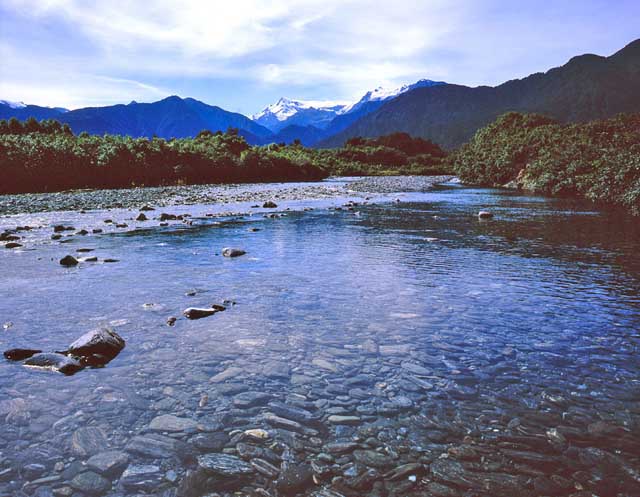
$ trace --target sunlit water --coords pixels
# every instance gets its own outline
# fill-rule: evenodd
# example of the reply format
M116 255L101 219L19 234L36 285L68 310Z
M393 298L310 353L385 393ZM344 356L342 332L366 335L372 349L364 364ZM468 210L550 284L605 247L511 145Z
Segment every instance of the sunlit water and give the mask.
M242 390L266 392L278 399L313 410L327 430L320 430L321 443L353 439L361 427L372 426L392 434L377 450L391 456L385 472L404 463L421 461L425 468L403 495L438 495L439 484L461 493L473 487L478 495L508 495L508 490L450 481L428 465L454 446L471 445L498 467L481 467L480 455L465 468L480 479L491 473L517 475L522 495L546 495L534 482L536 475L559 475L572 485L562 493L579 492L575 483L604 495L638 495L640 444L640 233L639 221L620 213L597 211L590 205L445 184L432 192L403 194L401 201L359 206L354 211L326 209L336 201L297 201L316 209L272 219L256 216L194 219L192 227L180 224L76 238L66 245L33 236L29 251L0 250L1 283L0 322L13 324L0 332L0 346L61 350L86 330L109 324L127 341L125 350L103 369L84 370L74 376L31 370L7 361L0 362L0 468L12 468L0 483L0 495L11 495L30 480L20 473L21 465L37 462L47 467L40 477L55 474L54 462L87 459L73 454L71 435L78 427L100 426L108 436L110 448L122 449L158 415L170 413L202 422L205 430L225 431L270 426L260 419L267 406L241 412L231 401ZM193 322L181 317L172 328L165 321L190 306L204 307L232 299L227 311ZM96 249L90 255L118 259L117 263L84 263L70 269L59 266L58 259L82 246ZM57 213L53 217L62 224L97 226L106 214ZM189 464L165 458L155 463L177 472L177 482L165 481L159 488L175 489ZM336 427L326 420L331 413L360 416L359 427ZM580 452L591 446L605 451L603 469ZM248 255L232 259L219 255L224 246L244 248ZM209 378L233 366L238 368L225 383L211 383ZM9 416L11 399L24 399L26 414ZM551 465L513 454L509 450L544 454ZM297 460L312 460L320 449L295 448ZM414 406L397 410L387 405L394 398L410 398ZM333 477L342 475L354 461L336 462ZM495 213L494 219L480 222L475 214L485 208ZM566 440L554 445L547 432L556 428ZM63 477L44 486L54 488L69 484ZM262 475L250 484L271 488ZM137 492L118 487L116 477L112 494ZM132 463L153 461L133 454ZM207 210L195 205L188 211L202 214ZM428 370L414 373L406 362ZM210 401L199 407L203 393ZM269 374L275 363L281 373ZM322 487L312 483L308 494Z

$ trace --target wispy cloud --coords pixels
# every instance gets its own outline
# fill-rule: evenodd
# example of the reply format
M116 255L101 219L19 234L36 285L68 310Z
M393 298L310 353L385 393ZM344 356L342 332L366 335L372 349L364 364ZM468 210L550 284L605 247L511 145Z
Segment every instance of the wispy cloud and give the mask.
M607 52L631 40L637 31L632 20L640 16L638 2L622 0L614 6L603 0L570 0L550 6L537 1L510 2L505 0L398 0L394 2L363 0L164 0L137 2L120 0L4 0L0 5L0 97L73 107L135 100L152 100L170 93L194 96L244 112L255 111L280 93L302 98L351 99L378 85L397 85L425 77L469 84L490 84L562 63L568 56L585 51Z

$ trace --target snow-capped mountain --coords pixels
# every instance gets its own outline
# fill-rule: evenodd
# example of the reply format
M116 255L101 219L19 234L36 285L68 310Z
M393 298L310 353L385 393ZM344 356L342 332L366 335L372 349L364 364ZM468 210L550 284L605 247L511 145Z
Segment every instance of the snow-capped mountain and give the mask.
M344 109L343 113L348 113L358 109L368 102L384 102L394 98L405 92L422 87L427 87L445 84L444 82L440 82L427 79L422 79L412 84L404 85L394 88L389 88L379 87L366 93L360 100Z
M301 127L312 126L321 130L329 130L337 124L339 128L367 113L375 110L385 102L401 94L419 87L440 85L445 83L424 79L412 84L405 85L395 88L387 88L379 87L366 93L363 97L356 102L324 101L316 101L281 98L275 103L270 105L260 112L251 117L254 121L276 133L289 126L297 126ZM350 117L346 117L347 114L354 114ZM337 118L337 123L333 122Z
M17 109L24 108L28 105L22 102L17 102L5 100L0 100L0 105L5 105L13 109Z
M283 97L279 99L276 103L270 105L260 112L252 117L255 122L270 129L276 133L285 127L290 125L305 126L313 126L319 128L323 128L327 126L335 116L340 114L349 104L347 102L329 101L317 101L288 99Z

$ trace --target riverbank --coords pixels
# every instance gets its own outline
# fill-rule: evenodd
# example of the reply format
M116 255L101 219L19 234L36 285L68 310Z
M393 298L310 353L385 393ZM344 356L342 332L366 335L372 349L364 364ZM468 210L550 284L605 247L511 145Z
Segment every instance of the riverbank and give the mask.
M57 211L101 210L110 209L138 209L148 206L163 207L200 204L221 204L263 203L267 201L288 200L301 201L315 199L325 199L372 193L390 193L408 191L425 191L436 184L448 181L452 176L375 176L359 178L332 178L328 181L320 182L291 183L171 186L167 187L147 187L123 189L103 189L9 195L0 195L0 215Z
M500 187L505 186L525 191L547 195L582 198L604 205L620 206L635 215L640 215L640 114L621 114L611 119L575 124L563 124L544 116L511 112L500 117L493 123L479 130L471 141L452 154L448 159L462 181L471 184Z

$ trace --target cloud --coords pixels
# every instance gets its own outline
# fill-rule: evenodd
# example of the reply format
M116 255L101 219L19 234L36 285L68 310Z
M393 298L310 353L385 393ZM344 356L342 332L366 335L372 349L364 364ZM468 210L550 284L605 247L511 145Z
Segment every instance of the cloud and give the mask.
M533 0L514 3L506 0L233 0L148 0L142 3L122 0L3 0L0 6L1 51L10 53L2 59L0 98L48 100L49 104L79 105L154 98L169 93L198 96L206 101L253 113L278 94L301 98L354 99L378 85L395 86L425 77L467 84L495 84L564 63L572 55L589 51L606 54L638 36L633 20L640 15L637 1L620 0L615 10L604 0L570 0L552 5Z

